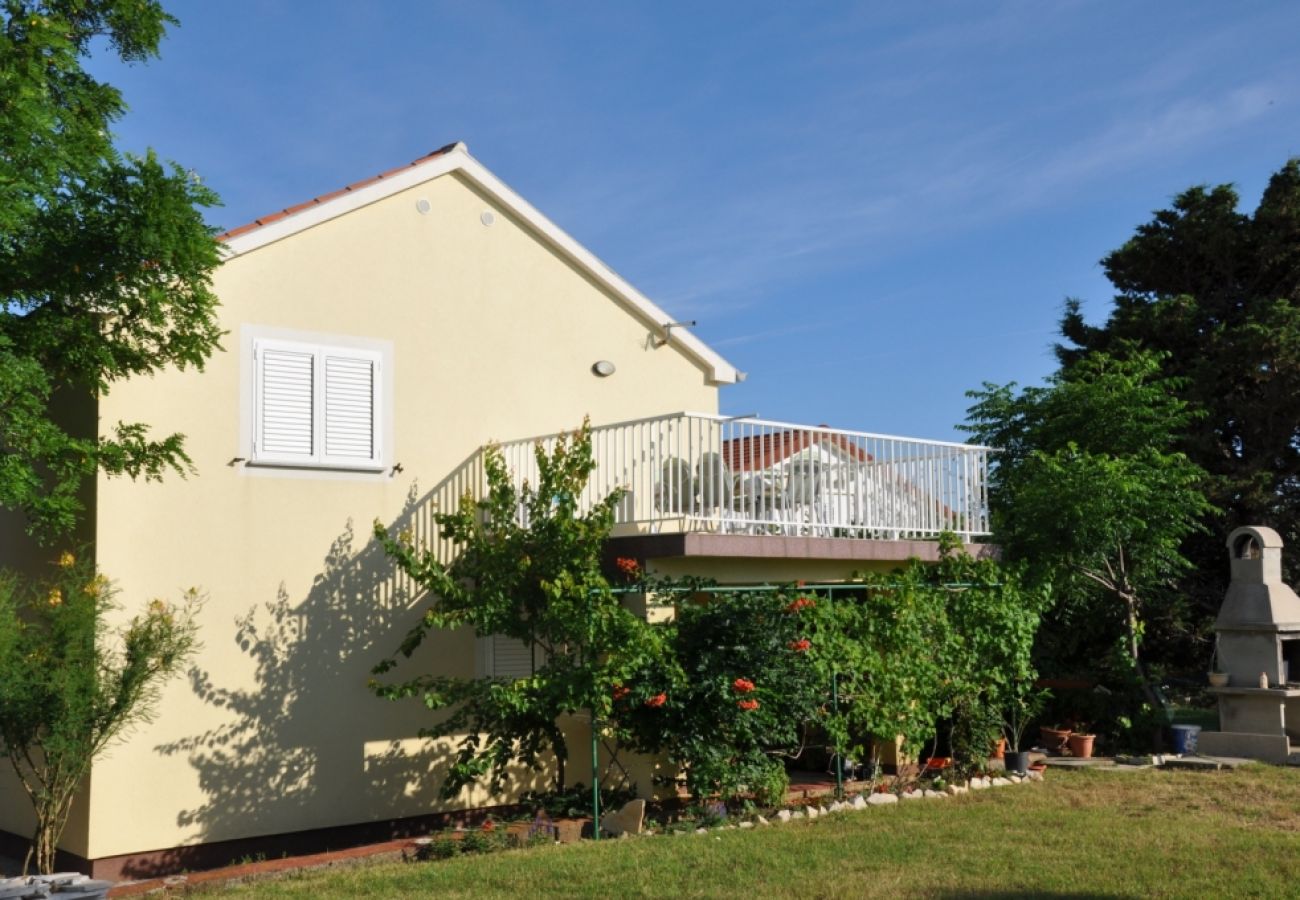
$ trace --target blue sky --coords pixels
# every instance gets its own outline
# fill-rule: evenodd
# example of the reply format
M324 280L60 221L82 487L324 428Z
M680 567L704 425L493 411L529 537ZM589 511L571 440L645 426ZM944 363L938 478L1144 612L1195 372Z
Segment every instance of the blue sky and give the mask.
M1269 175L1300 150L1300 2L934 2L925 4L716 2L355 2L168 2L182 23L164 42L162 60L129 68L98 58L90 68L122 89L132 110L116 129L123 149L152 148L200 174L225 200L212 221L227 228L408 161L457 139L506 182L677 318L698 320L697 333L750 375L744 384L723 389L723 411L917 437L952 438L969 402L963 393L984 381L1034 383L1053 370L1051 346L1064 297L1081 297L1090 318L1105 317L1111 294L1097 261L1179 191L1195 183L1235 182L1252 210Z

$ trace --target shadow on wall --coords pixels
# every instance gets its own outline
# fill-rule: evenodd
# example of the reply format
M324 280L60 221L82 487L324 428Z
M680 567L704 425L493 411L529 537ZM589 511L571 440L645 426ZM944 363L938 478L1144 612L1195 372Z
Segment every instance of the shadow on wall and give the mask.
M206 802L178 813L177 824L207 843L244 835L286 834L316 828L366 822L376 825L362 840L403 831L388 820L430 813L452 755L450 746L416 739L417 730L433 721L418 701L391 703L376 698L366 687L372 665L394 650L421 613L419 598L367 530L359 537L351 521L330 547L322 569L305 598L296 601L282 585L273 601L255 606L236 621L239 649L255 661L255 687L226 688L220 671L192 670L189 677L195 694L218 710L222 725L155 749L165 756L184 754L196 771ZM433 511L454 504L473 476L473 459L422 499L414 486L392 528L411 531L419 540L434 540ZM472 674L474 663L474 634L466 630L438 634L403 668L407 672L439 670L448 674ZM145 877L201 864L223 865L235 859L199 860L198 848L179 848L125 865L124 876ZM517 790L542 789L549 783L545 772L516 780Z

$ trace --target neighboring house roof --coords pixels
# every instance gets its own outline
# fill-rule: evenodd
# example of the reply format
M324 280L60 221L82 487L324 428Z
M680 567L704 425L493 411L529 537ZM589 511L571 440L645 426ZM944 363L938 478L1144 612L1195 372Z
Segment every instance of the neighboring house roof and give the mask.
M745 375L693 334L681 327L664 329L671 317L515 192L472 156L463 142L445 146L406 165L254 220L217 236L226 245L227 257L239 256L448 173L458 171L505 209L532 227L544 241L617 297L630 311L641 318L663 339L706 367L711 381L720 384L741 382Z
M731 471L737 472L766 470L776 465L808 448L825 448L839 451L851 459L864 462L872 460L872 456L846 436L807 431L796 431L792 430L731 439L723 442L723 458Z
M846 435L809 431L790 430L760 435L730 439L723 442L722 457L730 471L735 473L760 472L770 469L795 456L805 449L825 449L839 452L848 459L859 462L872 462L876 458ZM892 481L918 500L926 500L925 491L901 474L893 473ZM953 513L948 504L940 504L939 508L946 517Z

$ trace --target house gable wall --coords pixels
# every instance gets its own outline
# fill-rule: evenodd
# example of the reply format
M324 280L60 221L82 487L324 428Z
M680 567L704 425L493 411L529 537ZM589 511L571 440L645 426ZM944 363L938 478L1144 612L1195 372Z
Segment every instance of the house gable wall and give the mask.
M428 719L417 704L382 703L366 689L370 666L395 649L420 607L369 538L372 520L426 534L435 501L445 508L478 473L459 469L481 444L576 427L587 413L596 424L686 409L717 411L717 393L700 364L672 346L656 348L646 339L650 326L461 175L453 172L228 260L215 277L227 347L201 373L172 371L122 384L103 400L101 423L145 417L160 434L183 432L197 472L156 485L100 478L95 535L101 566L117 582L127 611L154 597L173 598L193 584L209 595L201 617L202 650L191 675L167 686L156 723L139 729L96 764L90 787L90 822L85 856L93 858L482 805L498 799L476 790L444 804L436 792L448 751L416 736ZM379 474L254 470L241 417L250 369L242 329L252 326L392 344L392 440L386 462L402 469ZM474 672L472 635L439 635L403 671ZM615 375L599 379L590 368L601 358L615 363ZM520 777L518 788L540 787L547 772Z

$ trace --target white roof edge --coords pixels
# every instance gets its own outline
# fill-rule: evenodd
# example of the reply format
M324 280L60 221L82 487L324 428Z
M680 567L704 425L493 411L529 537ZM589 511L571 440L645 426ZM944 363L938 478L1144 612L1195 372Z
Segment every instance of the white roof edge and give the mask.
M606 288L655 330L673 320L669 315L508 186L471 155L464 143L458 143L443 154L259 227L232 237L225 244L225 259L240 256L453 171L459 171L506 209L537 231L544 239ZM717 385L742 382L746 376L692 333L675 327L666 339L707 368L709 381Z

